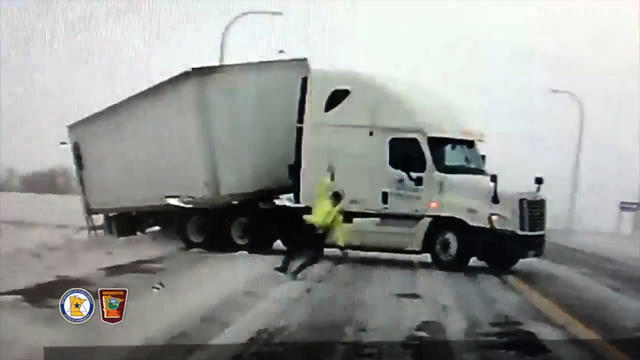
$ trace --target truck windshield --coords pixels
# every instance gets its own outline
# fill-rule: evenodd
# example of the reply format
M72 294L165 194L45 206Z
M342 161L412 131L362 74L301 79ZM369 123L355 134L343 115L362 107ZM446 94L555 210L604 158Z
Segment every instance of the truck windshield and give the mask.
M439 137L429 137L428 143L435 167L439 172L449 174L459 174L486 175L483 162L480 154L473 140L469 140Z

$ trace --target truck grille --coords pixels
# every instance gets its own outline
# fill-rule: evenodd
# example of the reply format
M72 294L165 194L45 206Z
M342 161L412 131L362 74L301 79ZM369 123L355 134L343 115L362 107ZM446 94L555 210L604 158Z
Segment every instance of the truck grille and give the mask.
M539 200L521 199L519 200L520 220L520 230L528 232L537 232L545 230L545 221L546 203L544 199Z

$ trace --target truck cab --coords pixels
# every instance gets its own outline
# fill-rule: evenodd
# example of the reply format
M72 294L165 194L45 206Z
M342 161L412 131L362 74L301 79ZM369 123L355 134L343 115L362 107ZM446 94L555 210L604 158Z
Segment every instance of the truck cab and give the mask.
M363 75L349 72L311 71L303 130L300 199L303 204L311 205L316 184L325 176L329 164L335 169L335 185L344 192L343 209L350 228L347 247L367 250L429 253L437 268L452 270L464 268L474 256L498 270L508 270L523 258L543 256L545 240L545 200L538 191L543 179L536 178L530 191L514 193L499 189L498 175L486 173L484 155L478 149L479 138L454 122L446 108L437 104L421 105L402 93Z

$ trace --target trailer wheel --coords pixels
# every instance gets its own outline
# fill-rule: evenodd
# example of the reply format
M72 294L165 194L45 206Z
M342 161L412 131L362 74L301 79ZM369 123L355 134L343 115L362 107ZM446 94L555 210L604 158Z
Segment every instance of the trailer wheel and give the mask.
M433 237L429 242L430 246L429 251L432 261L438 269L446 271L457 271L464 270L468 264L471 258L468 254L467 244L464 230L454 226L447 226L445 227L440 227L437 231L433 232Z
M248 250L251 242L253 242L252 236L254 233L251 228L255 226L253 219L247 216L238 216L230 219L229 224L229 238L232 249L237 250Z
M229 251L259 251L271 248L275 240L266 226L253 214L249 215L237 214L239 215L229 217L225 220L223 239L223 249Z
M210 220L205 214L196 213L187 215L178 220L177 229L178 234L187 249L199 248L204 249L208 249L211 244L210 237L211 239L212 228Z
M513 268L519 261L519 258L504 256L499 256L495 255L493 256L489 256L485 261L490 268L498 272L506 272Z

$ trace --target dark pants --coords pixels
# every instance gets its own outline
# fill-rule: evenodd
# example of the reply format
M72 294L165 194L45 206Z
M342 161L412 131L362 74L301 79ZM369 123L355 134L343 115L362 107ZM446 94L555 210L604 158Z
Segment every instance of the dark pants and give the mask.
M280 266L283 272L287 272L290 264L293 259L299 256L304 257L304 261L291 273L297 276L298 274L308 267L318 263L324 253L324 246L327 235L327 232L318 231L314 225L305 224L303 234L304 238L299 246L287 248L287 251Z

